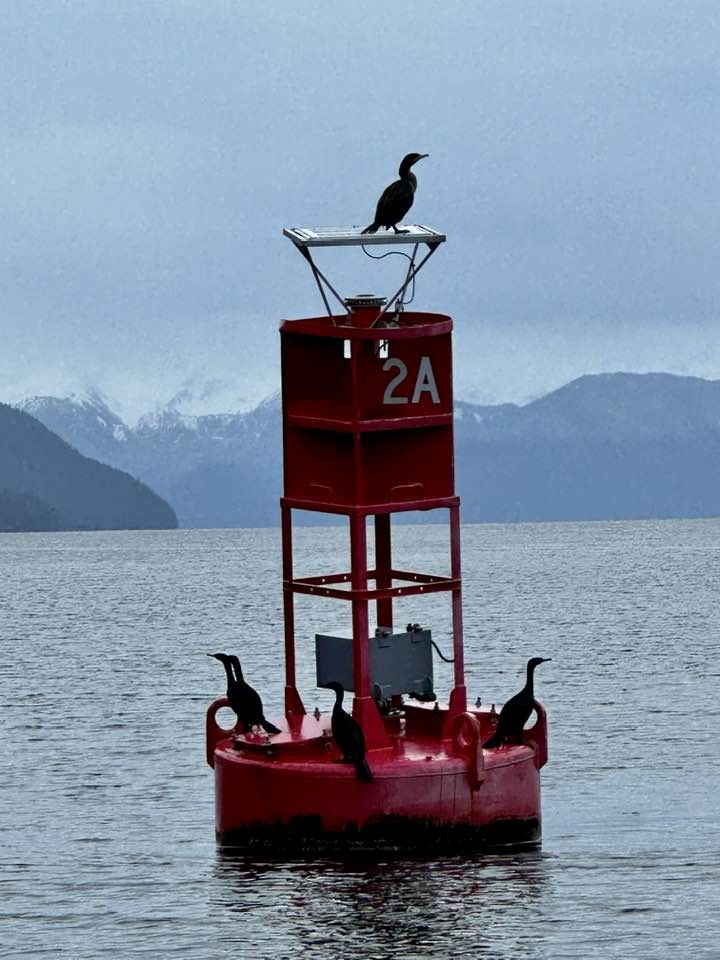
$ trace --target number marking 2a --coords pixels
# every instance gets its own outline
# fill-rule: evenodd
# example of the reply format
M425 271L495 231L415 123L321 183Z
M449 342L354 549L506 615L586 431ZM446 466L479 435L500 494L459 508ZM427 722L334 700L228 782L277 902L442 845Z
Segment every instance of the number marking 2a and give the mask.
M405 380L409 372L406 364L398 358L388 358L383 365L383 371L389 371L394 369L398 371L386 386L383 396L383 404L396 404L419 403L423 393L429 393L433 404L440 403L440 399L435 378L429 356L421 356L413 391L411 399L406 395L398 395L395 391Z

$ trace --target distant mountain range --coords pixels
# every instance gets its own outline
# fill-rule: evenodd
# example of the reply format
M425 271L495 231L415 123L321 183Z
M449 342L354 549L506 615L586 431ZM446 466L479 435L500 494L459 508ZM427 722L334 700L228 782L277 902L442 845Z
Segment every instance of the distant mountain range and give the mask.
M178 525L174 510L142 482L112 467L83 455L28 413L0 403L0 531L172 528Z
M618 374L586 375L528 405L491 408L481 415L458 419L456 437L458 481L466 519L509 521L673 518L720 516L720 382L665 374Z
M273 526L278 520L278 499L280 495L281 431L279 398L273 397L247 413L192 416L181 414L171 406L143 417L133 428L128 427L109 407L100 394L89 394L82 398L36 397L24 402L21 407L84 454L137 476L168 500L176 510L182 527Z
M463 501L463 518L466 522L700 517L720 515L720 382L672 375L619 373L585 376L527 405L480 406L462 402L456 404L456 484ZM21 407L84 454L138 476L173 504L183 527L260 526L278 523L281 476L281 427L279 398L273 397L249 412L189 416L172 404L129 428L100 395L79 398L33 397Z

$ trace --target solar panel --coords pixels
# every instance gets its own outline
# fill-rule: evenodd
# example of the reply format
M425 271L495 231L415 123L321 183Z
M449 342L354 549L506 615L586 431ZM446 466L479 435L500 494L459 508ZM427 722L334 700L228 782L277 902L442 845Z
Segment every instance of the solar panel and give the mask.
M439 244L447 239L445 235L427 226L415 224L411 225L400 224L399 229L405 232L397 234L391 229L379 229L375 234L363 234L363 226L335 227L303 227L285 228L283 232L297 247L344 246L414 244L420 243Z

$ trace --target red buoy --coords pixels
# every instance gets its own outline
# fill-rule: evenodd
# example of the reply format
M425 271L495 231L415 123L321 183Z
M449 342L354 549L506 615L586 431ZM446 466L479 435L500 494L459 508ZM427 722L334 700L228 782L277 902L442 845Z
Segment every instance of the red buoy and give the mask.
M357 228L346 231L285 230L311 265L329 315L283 322L281 327L283 422L284 494L281 500L286 684L284 721L273 718L283 732L272 737L226 731L215 722L226 697L213 702L207 714L207 759L216 772L216 830L220 839L244 847L278 851L352 847L465 849L486 844L538 844L540 837L540 769L547 760L546 716L537 702L535 725L524 732L523 743L483 750L498 718L494 711L467 707L463 657L459 500L454 485L451 319L445 315L404 311L402 297L420 268L446 237L425 227L410 227L402 234L362 236ZM372 781L361 782L352 764L344 764L330 733L330 715L307 715L296 684L294 598L299 593L351 603L352 638L316 633L317 685L334 680L353 693L352 715L364 732ZM404 284L391 300L363 296L342 302L344 313L331 314L325 290L339 297L312 259L310 246L402 243L415 245ZM391 517L407 510L443 510L448 516L450 575L396 569L392 556ZM293 511L299 509L347 516L351 570L308 576L295 571L292 545ZM434 691L431 630L394 626L393 598L447 591L452 605L454 683L446 702L439 703ZM369 570L366 543L371 517L376 564ZM419 244L427 244L428 253L417 263Z

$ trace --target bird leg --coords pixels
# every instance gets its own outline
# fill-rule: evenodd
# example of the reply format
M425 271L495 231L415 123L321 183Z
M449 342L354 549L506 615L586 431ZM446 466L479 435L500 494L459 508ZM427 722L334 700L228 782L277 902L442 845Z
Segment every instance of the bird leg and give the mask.
M406 234L410 232L408 229L398 229L398 227L392 224L392 228L396 234Z

